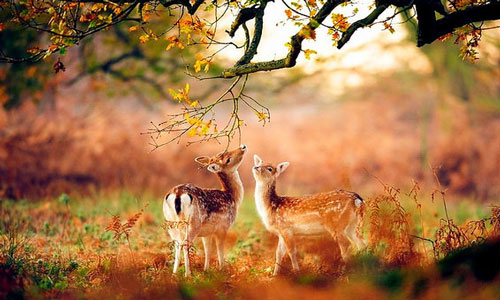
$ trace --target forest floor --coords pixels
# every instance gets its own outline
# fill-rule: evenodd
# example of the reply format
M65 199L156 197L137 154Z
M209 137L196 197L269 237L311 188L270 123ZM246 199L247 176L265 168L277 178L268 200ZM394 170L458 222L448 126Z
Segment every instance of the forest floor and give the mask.
M226 242L225 265L222 271L217 271L215 258L209 271L203 272L203 248L199 240L195 244L192 253L192 276L185 279L182 266L178 275L172 275L173 245L163 225L161 198L124 193L87 197L70 197L64 194L57 198L33 202L25 200L17 201L1 200L0 257L0 298L15 299L59 298L64 299L284 299L405 299L497 299L500 294L500 242L493 237L500 226L498 208L465 200L455 201L448 200L446 212L441 198L431 199L431 194L414 196L411 192L398 194L397 191L386 190L386 194L368 198L363 233L371 247L354 256L348 263L342 263L337 245L331 237L302 238L298 241L300 272L292 273L290 261L286 259L281 276L273 277L272 272L277 238L266 231L258 218L252 196L245 198ZM109 230L109 224L119 216L123 232Z

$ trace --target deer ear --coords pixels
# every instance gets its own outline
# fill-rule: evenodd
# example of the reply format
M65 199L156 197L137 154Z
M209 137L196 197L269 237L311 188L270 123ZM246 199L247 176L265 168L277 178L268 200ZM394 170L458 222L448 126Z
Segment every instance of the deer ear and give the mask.
M204 166L208 165L210 162L210 158L206 156L198 156L200 157L196 157L195 160L198 163Z
M260 166L262 163L263 162L261 158L256 154L254 154L254 165L256 166Z
M277 165L277 169L278 175L285 171L290 164L289 162L282 162Z

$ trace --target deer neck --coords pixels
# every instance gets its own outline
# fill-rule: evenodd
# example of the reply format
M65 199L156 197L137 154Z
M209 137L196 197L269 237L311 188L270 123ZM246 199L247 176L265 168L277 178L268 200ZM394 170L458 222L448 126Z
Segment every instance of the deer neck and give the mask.
M271 207L275 204L279 203L279 201L280 197L277 195L276 190L276 183L275 181L269 184L260 182L256 182L255 197L256 201L262 202L261 203L261 204L267 207Z
M237 170L230 172L221 172L217 173L220 182L222 187L222 191L226 192L230 194L232 199L238 204L242 201L244 192L243 187L239 174Z

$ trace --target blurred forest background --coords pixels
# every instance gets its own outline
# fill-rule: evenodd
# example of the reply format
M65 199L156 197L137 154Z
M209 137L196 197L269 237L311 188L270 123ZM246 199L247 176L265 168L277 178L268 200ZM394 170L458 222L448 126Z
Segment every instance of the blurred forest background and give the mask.
M481 44L479 60L474 64L462 61L452 40L417 49L410 41L415 37L412 24L408 23L393 36L388 33L376 34L372 42L345 48L345 55L335 52L298 63L299 67L291 70L253 75L247 92L271 110L271 122L264 127L251 112L242 112L245 125L241 138L232 142L248 144L251 153L257 153L269 161L290 161L292 166L280 184L284 192L305 192L322 191L338 187L358 190L368 193L381 188L374 176L386 182L403 187L411 186L413 178L423 184L433 184L430 166L439 167L438 176L448 192L483 201L498 199L500 192L500 41L498 31L487 31ZM208 143L185 146L187 139L153 150L148 143L149 136L140 134L151 127L150 123L165 120L167 114L179 112L179 107L167 92L168 88L176 88L190 82L192 98L210 102L225 86L224 80L196 81L184 74L185 65L200 49L165 51L162 42L143 44L121 24L105 34L99 34L64 54L38 63L0 64L0 196L15 199L54 196L62 193L81 194L125 189L138 194L146 193L159 196L175 184L188 181L205 186L216 185L215 177L198 169L193 159L197 155L212 154L226 148L224 144ZM43 35L26 35L14 38L15 32L1 31L0 48L7 53L15 54L43 39ZM240 171L246 188L254 185L250 170L251 160L246 158ZM60 58L67 71L55 74L51 67ZM214 64L209 72L216 75L222 68ZM222 110L217 115L222 119L230 113Z

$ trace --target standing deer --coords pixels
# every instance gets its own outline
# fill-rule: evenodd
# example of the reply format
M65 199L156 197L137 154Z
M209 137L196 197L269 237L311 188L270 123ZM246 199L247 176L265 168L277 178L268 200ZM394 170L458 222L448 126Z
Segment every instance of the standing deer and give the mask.
M247 147L243 145L231 151L222 152L212 157L203 156L195 158L195 161L206 167L211 172L215 173L221 182L221 189L211 189L203 188L190 184L183 184L173 187L166 195L163 202L163 212L168 225L168 231L175 244L175 261L172 273L176 273L180 262L180 252L183 248L185 267L185 277L190 274L189 248L196 237L202 237L205 253L205 260L204 271L209 268L214 239L216 244L219 264L219 269L223 267L224 251L224 242L228 230L235 220L239 206L242 202L244 190L237 170L241 163Z
M294 271L298 271L299 267L296 256L296 248L294 237L300 235L315 235L327 233L333 236L338 242L342 257L344 261L349 257L349 246L356 246L359 251L366 246L364 240L357 235L357 228L361 223L361 208L364 204L363 200L357 193L341 190L336 190L328 192L302 196L290 197L276 195L276 181L278 177L289 166L289 162L282 162L276 166L265 164L259 156L254 155L254 161L253 174L256 181L255 194L255 200L258 213L267 230L279 236L279 240L276 252L276 259L274 271L274 275L278 274L284 254L288 252Z

